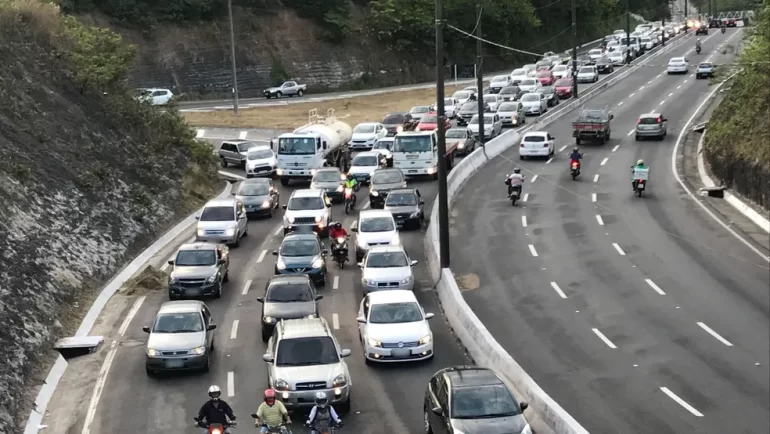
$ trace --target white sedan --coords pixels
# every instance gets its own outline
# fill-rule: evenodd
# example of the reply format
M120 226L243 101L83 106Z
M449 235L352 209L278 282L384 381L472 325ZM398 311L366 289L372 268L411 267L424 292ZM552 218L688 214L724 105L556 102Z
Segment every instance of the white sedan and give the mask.
M544 114L547 110L547 101L545 96L543 93L536 92L532 93L527 93L522 96L519 101L522 104L525 115L540 115Z
M518 68L518 69L513 70L510 75L513 84L516 84L528 78L529 78L528 72L527 70L522 68Z
M622 52L618 50L613 50L615 51L610 51L607 55L607 57L614 65L619 66L623 64L623 54Z
M601 49L591 49L588 53L589 58L593 60L597 60L603 56L603 50Z
M571 75L571 69L572 68L567 65L556 65L552 70L553 75L557 79L559 79L572 76Z
M596 66L582 66L578 71L577 75L577 79L578 83L594 83L599 80L599 76Z
M669 74L680 73L684 74L688 73L689 69L689 63L687 59L683 57L675 57L669 60L667 67L667 73Z
M370 293L363 298L360 307L357 320L359 324L359 334L364 350L365 363L378 362L401 362L426 360L433 357L433 335L428 321L435 316L431 313L425 313L412 291L402 290L389 290Z
M541 131L527 132L522 139L519 148L519 154L521 161L529 157L543 157L548 158L555 154L555 138L547 132Z

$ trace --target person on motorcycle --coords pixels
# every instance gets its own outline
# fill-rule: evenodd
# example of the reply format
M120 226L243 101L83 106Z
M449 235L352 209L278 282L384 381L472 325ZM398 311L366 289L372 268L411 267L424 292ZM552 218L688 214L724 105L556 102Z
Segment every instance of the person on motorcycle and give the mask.
M701 48L701 43L700 39L697 39L696 42L696 51L699 52L700 52Z
M575 147L574 147L572 152L570 155L570 167L571 167L573 163L577 162L578 166L578 171L580 170L581 166L581 161L579 161L583 158L583 154L579 152L579 148Z
M288 413L287 409L281 401L276 399L276 392L272 389L265 389L263 396L263 403L261 403L256 413L257 417L255 422L255 426L260 426L260 433L268 433L268 427L279 427L282 423L291 424L291 420Z
M328 399L326 393L320 391L316 393L315 400L315 405L311 410L306 425L315 429L315 424L319 424L323 426L330 426L333 424L340 426L342 425L342 420L338 416L332 405L328 405ZM313 429L310 434L318 434L317 430Z
M640 160L638 160L635 166L631 166L631 168L632 178L637 169L646 169L649 167L645 166L644 162L641 158ZM632 179L632 184L635 189L637 181L636 179Z
M358 188L358 184L357 180L353 177L347 177L344 182L344 188L348 188L352 190L352 199L351 208L355 208L357 198L355 192L356 192Z
M235 422L236 417L228 403L220 399L221 393L220 387L216 385L212 385L208 390L208 394L210 398L200 409L197 418L199 426L204 428L203 432L208 434L208 424L221 424L225 427L225 434L232 433L228 426L230 421Z
M331 224L329 232L329 237L331 241L332 253L332 258L336 257L336 251L337 245L336 240L341 237L346 239L349 237L347 232L340 222L335 222Z
M512 174L508 178L508 196L511 196L513 190L517 188L520 189L522 188L524 182L525 176L521 174L521 168L515 168Z

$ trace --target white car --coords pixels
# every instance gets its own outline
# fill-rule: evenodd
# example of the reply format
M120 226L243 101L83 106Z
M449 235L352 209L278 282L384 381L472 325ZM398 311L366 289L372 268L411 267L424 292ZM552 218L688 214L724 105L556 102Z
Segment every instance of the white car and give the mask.
M462 90L455 92L452 96L452 98L457 100L458 102L458 111L460 106L466 102L470 101L471 96L474 95L474 92L467 90Z
M601 49L591 49L588 53L589 58L593 60L597 60L602 57L603 57L603 50Z
M136 98L141 101L148 102L152 105L166 105L170 102L174 95L170 90L166 89L154 88L148 89L139 89L140 95Z
M669 74L680 73L685 74L689 72L689 63L687 59L683 57L675 57L669 60L667 67L667 73Z
M402 246L386 245L388 246L373 246L369 248L362 262L358 264L362 271L361 285L364 295L377 291L390 290L404 290L413 291L415 282L412 268L418 263L410 260Z
M306 228L320 232L322 236L327 236L329 225L332 220L332 205L331 201L323 190L305 189L300 189L293 192L287 204L282 206L285 211L283 222L283 229L284 235L300 227Z
M485 139L491 139L502 133L502 122L498 114L494 113L486 113L484 116L484 135ZM468 124L468 128L476 138L479 134L479 116L475 114Z
M655 46L655 45L652 38L650 37L640 37L640 42L646 52L647 51L652 50Z
M382 154L388 159L392 158L392 152L394 145L395 137L385 137L377 140L372 148L372 151L378 151Z
M599 79L599 74L596 66L590 65L592 66L584 66L579 69L577 75L577 79L578 83L596 83Z
M618 66L623 64L623 53L618 50L614 50L616 51L611 51L607 53L607 57L614 65Z
M521 68L526 70L527 72L527 76L530 77L534 77L535 74L537 70L537 65L535 64L526 64Z
M557 79L559 79L572 76L571 75L571 67L567 65L556 65L552 70L553 75Z
M489 88L498 91L503 88L512 85L513 83L510 76L506 75L498 75L500 76L495 76L491 79Z
M520 142L519 151L520 160L523 160L529 157L543 157L547 158L555 154L555 138L547 132L541 131L527 132Z
M545 94L537 92L523 94L519 101L523 107L524 111L526 115L539 115L544 114L547 110L547 100Z
M528 71L523 68L520 68L513 70L510 75L513 84L516 84L528 78L529 78Z
M361 338L366 363L377 362L393 362L426 360L433 357L433 335L428 320L434 317L434 313L425 313L416 298L413 292L400 290L374 292L364 297L361 303L357 320L359 324L359 334Z
M379 123L361 123L356 125L352 132L352 136L349 145L350 149L371 149L376 141L379 139L387 136L387 130L383 124Z
M425 115L431 112L431 110L430 106L416 106L411 108L410 112L409 112L413 119L417 120L419 122L422 118Z
M206 203L201 213L195 217L197 221L195 241L222 243L236 247L240 245L240 239L248 234L248 225L247 214L243 202L233 197L228 198L212 200Z
M614 40L610 40L607 44L607 51L610 52L614 51L618 49L620 45L619 39L612 39Z
M494 112L499 104L499 103L503 101L503 97L498 94L485 94L481 96L483 102L488 105L490 111Z
M519 83L518 85L520 89L523 93L528 93L537 92L542 86L539 80L532 78L527 78Z
M444 99L445 116L450 119L454 119L456 116L460 106L461 105L458 99L451 97Z
M401 243L396 224L391 211L369 209L360 212L358 222L350 230L357 233L356 240L356 259L359 263L363 258L370 246L385 245L400 245Z
M356 179L359 183L367 183L370 181L372 173L379 168L386 167L386 156L377 150L373 150L368 152L362 152L355 155L352 160L347 176L350 178Z
M271 176L275 173L277 164L277 157L274 151L268 146L258 146L248 149L247 154L245 168L247 178L259 176Z

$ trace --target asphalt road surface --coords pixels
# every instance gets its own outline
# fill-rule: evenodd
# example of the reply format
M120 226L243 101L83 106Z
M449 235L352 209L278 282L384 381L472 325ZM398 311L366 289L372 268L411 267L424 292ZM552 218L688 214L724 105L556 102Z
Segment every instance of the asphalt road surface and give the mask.
M565 116L547 129L557 140L557 155L546 161L520 161L515 148L489 164L467 182L451 209L453 269L457 276L479 275L480 287L463 295L491 332L534 379L549 394L592 433L761 433L770 425L770 365L769 275L767 262L713 221L681 190L672 173L671 157L677 137L700 102L711 92L707 80L695 80L693 67L687 75L666 75L664 65L670 57L687 54L693 66L699 61L730 62L735 56L720 52L725 41L737 46L740 30L730 30L724 36L717 32L705 39L701 56L691 53L694 44L686 43L664 57L659 68L643 68L588 103L589 108L609 106L613 112L612 139L604 145L584 144L582 175L574 182L569 175L569 153L573 145L571 122L575 113ZM668 118L668 137L663 141L635 142L634 129L639 114L658 111ZM526 175L525 200L514 207L505 198L504 175L518 165ZM643 198L636 197L631 190L629 166L643 158L651 169L651 183Z

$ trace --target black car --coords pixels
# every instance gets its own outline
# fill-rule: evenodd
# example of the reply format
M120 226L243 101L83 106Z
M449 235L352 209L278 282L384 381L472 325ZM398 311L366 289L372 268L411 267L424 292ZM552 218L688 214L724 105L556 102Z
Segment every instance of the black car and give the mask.
M554 107L559 104L559 99L553 86L544 86L540 88L539 87L538 92L545 95L548 107Z
M422 227L424 220L424 202L418 189L414 188L402 189L392 190L386 199L384 209L391 212L398 227L403 228L409 227L419 229Z
M708 25L704 23L698 27L695 33L697 35L708 35L709 31L709 27Z
M377 169L372 173L369 190L370 206L373 209L380 209L384 208L386 198L390 191L402 188L406 188L407 184L406 179L402 171L396 168L389 168L385 169Z
M499 93L503 100L504 101L516 101L520 98L523 93L518 86L508 86L503 88Z
M386 115L381 122L386 128L388 136L395 136L398 132L405 131L413 131L419 122L413 118L411 114L406 112L394 112Z
M261 333L263 342L267 342L272 335L276 324L284 319L297 319L319 317L317 301L324 297L317 294L315 286L308 275L286 275L272 277L267 283L264 297L257 297L257 301L263 304L262 313L262 324Z
M274 211L279 207L280 201L280 194L273 184L272 180L265 178L251 178L240 182L233 192L234 196L243 203L248 216L255 216L272 217Z
M279 249L272 252L277 258L275 265L275 275L307 275L315 283L321 286L325 285L327 276L327 268L326 261L328 250L323 248L317 234L313 233L293 233L285 236Z
M610 59L606 57L602 57L596 61L596 65L598 73L603 74L608 74L614 72L614 64Z
M467 125L470 120L478 113L478 101L474 100L475 101L469 101L463 104L458 112L457 121L457 125ZM484 110L487 111L488 107L484 102Z
M531 429L522 412L529 406L526 402L517 402L502 380L490 369L474 366L457 366L443 369L434 374L430 380L425 394L423 407L426 431L435 434L445 434L530 433Z

